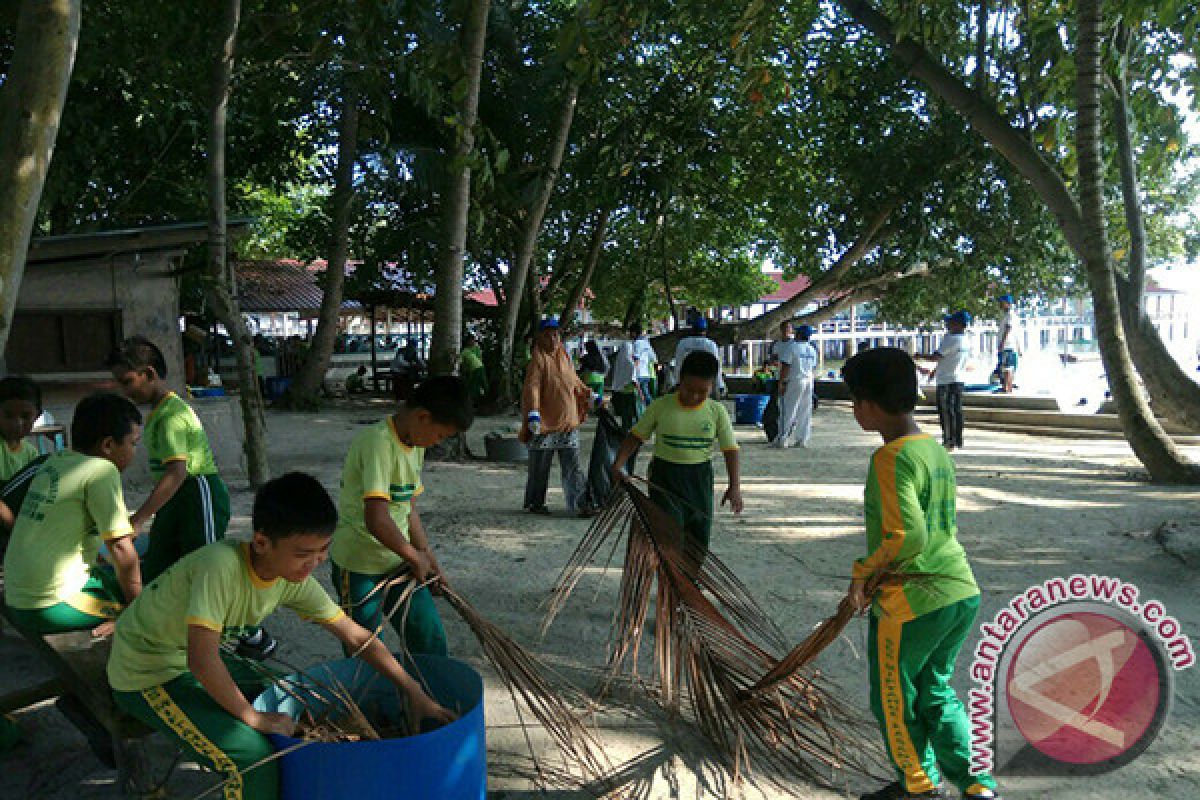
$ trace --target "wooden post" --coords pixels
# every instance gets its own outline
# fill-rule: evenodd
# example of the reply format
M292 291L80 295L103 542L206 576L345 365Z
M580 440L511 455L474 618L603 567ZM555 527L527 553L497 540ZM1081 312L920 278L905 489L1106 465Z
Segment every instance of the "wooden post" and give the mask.
M372 379L375 392L379 392L379 384L378 367L376 359L376 307L373 303L370 307L370 333L369 337L372 371Z

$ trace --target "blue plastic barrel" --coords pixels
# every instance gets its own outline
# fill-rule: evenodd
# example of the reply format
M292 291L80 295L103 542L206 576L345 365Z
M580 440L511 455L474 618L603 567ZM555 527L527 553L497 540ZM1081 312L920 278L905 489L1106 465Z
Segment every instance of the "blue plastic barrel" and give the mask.
M770 395L749 394L751 395L738 395L735 399L735 424L752 425L761 425L763 413L770 399Z
M365 800L369 798L389 798L395 800L485 800L487 771L482 678L464 662L431 655L415 655L405 666L440 703L460 715L453 723L429 732L403 738L370 741L307 744L280 757L281 800ZM345 659L318 666L306 671L320 685L330 685L332 677L341 682L370 717L372 708L386 715L399 713L399 695L393 684L359 659ZM297 699L275 686L258 697L253 705L260 711L278 711L298 717L301 710ZM300 741L291 737L268 735L277 751L297 745Z

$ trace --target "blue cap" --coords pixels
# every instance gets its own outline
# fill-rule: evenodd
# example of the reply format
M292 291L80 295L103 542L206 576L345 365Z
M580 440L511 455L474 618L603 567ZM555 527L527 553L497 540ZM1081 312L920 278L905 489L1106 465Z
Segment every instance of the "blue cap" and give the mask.
M815 328L806 324L802 324L794 327L796 334L804 338L809 338L815 332Z
M1015 303L1013 296L1010 294L1005 294L997 298L998 302L1005 302L1011 305Z
M945 322L956 322L968 327L973 319L972 315L968 312L964 310L959 310L943 317Z
M538 330L542 331L550 329L557 330L559 327L559 320L555 317L551 316L541 320L538 326Z
M692 326L694 328L697 330L706 330L708 326L707 320L702 316L697 316L694 320Z

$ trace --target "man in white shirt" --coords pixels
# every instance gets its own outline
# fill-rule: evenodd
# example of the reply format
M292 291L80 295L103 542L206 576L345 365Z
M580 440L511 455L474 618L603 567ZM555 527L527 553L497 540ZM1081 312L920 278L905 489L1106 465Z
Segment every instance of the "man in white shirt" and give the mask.
M648 406L653 400L655 392L652 387L655 374L655 367L658 357L640 325L636 323L630 326L629 331L632 341L632 356L635 367L635 374L643 406Z
M776 348L781 364L778 392L781 407L779 432L771 447L786 448L797 442L803 447L807 447L811 434L812 402L814 383L814 373L818 360L818 353L809 341L815 329L805 324L795 327L796 341L781 341Z
M696 351L710 352L721 364L721 356L720 351L716 343L707 337L707 322L704 317L698 315L695 319L692 329L692 335L681 338L676 349L674 360L673 382L677 385L680 379L679 372L686 357L689 353ZM723 379L723 374L720 370L713 388L719 397L725 390L725 385Z
M936 352L929 356L914 356L919 360L937 361L934 371L938 414L943 434L943 445L949 451L963 447L964 418L963 413L963 390L965 382L965 371L971 355L969 342L965 332L972 320L970 313L961 309L945 317L944 321L948 332L943 338Z
M770 355L782 359L782 353L791 348L794 344L793 329L791 321L788 321L781 324L779 333L781 338L771 344L770 351Z
M1001 392L1008 393L1013 392L1014 375L1018 365L1021 350L1020 341L1020 321L1014 309L1014 297L1006 293L997 299L1002 312L999 323L998 358L998 368L1001 373Z

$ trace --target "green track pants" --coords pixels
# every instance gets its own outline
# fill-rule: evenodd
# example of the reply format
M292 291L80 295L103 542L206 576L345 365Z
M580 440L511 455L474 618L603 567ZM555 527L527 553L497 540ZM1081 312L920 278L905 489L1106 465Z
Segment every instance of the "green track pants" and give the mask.
M969 788L996 788L992 776L970 774L970 728L965 708L950 683L956 659L971 629L981 601L978 594L904 622L872 614L869 622L868 655L870 670L871 708L881 727L889 757L907 791L917 793L932 791L940 781L939 768L948 780L965 793Z
M650 464L648 475L650 485L649 496L651 500L674 518L683 531L685 548L693 552L701 563L707 554L710 541L714 506L713 470L711 462L706 461L699 464L679 464L654 457Z
M118 707L183 747L200 764L220 774L225 781L220 797L224 800L276 800L279 795L278 760L263 762L275 752L267 737L229 714L208 693L190 671L164 684L133 692L116 691L113 696ZM265 687L265 682L252 670L239 662L227 660L226 665L240 690L251 702Z
M224 481L216 474L187 477L176 492L155 515L149 534L149 545L141 565L143 582L148 585L164 571L188 553L224 537L230 516L230 497Z
M369 631L381 631L385 609L391 606L404 589L406 584L398 584L382 591L371 594L375 587L387 579L388 575L371 575L345 570L333 563L332 578L343 610L356 622ZM402 606L388 617L392 627L402 637L406 649L413 654L447 655L446 635L435 602L428 588L424 587L412 594L406 614Z

